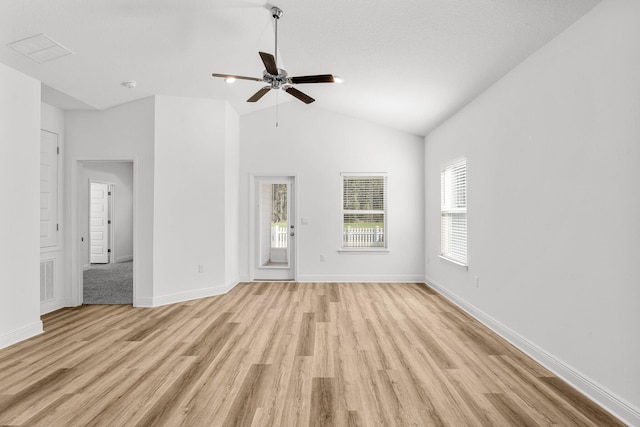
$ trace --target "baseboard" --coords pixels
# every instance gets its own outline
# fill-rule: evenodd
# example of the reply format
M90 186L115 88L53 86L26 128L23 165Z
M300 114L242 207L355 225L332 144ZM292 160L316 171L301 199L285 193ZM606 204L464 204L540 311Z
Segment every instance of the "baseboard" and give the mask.
M297 277L297 282L335 282L356 283L360 282L375 283L423 283L425 280L424 276L420 275L302 275Z
M86 264L84 265L83 266L83 271L85 271L89 269L90 269L90 264Z
M640 410L607 390L575 369L544 350L517 333L430 278L425 277L426 284L467 313L476 319L559 377L571 385L583 394L624 422L632 426L640 426Z
M8 332L0 335L0 349L10 346L19 342L40 334L44 332L42 322L39 320L30 324L13 331Z
M128 256L117 257L115 260L115 263L119 263L133 261L133 257L132 255L128 255Z
M231 287L228 285L222 285L171 294L154 297L144 297L136 298L135 307L155 307L178 303L197 299L220 295L227 293L227 292L239 282L235 282Z
M241 275L239 279L240 282L248 282L252 281L251 276L249 275Z

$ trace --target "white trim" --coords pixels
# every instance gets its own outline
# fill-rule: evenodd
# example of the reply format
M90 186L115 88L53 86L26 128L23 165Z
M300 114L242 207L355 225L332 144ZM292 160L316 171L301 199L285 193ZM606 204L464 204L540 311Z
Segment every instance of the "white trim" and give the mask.
M129 256L124 256L116 258L114 262L116 263L120 263L124 262L133 261L133 256L131 255L127 255Z
M467 160L469 158L465 155L454 158L454 159L446 161L440 163L440 170L453 165Z
M78 228L78 214L79 208L78 191L82 176L80 172L86 164L101 162L129 162L133 164L133 258L134 265L133 282L133 296L134 306L136 306L139 285L137 264L138 238L139 232L136 222L138 211L138 200L139 196L138 185L138 177L139 171L138 156L95 156L69 158L69 188L70 200L69 221L69 234L70 240L68 257L70 288L70 295L65 295L66 307L82 305L83 299L82 291L83 271L90 267L82 264L81 248L80 239L84 233ZM149 298L141 298L145 301Z
M424 276L420 275L302 275L298 277L298 282L332 282L355 283L361 282L376 283L424 283Z
M389 177L387 172L340 172L340 218L341 229L340 228L338 253L345 252L350 252L367 251L371 252L380 251L388 251L389 247L389 223L388 218L389 210L388 205ZM383 231L384 247L344 247L344 218L346 214L383 214ZM375 177L379 177L383 178L384 186L383 202L384 206L384 210L362 210L344 209L344 189L345 179L350 177L365 177L370 178Z
M252 172L249 175L249 275L241 275L241 281L248 282L253 281L256 275L257 266L256 263L256 254L257 248L255 243L256 221L256 179L261 178L267 178L266 183L271 178L275 180L279 178L289 178L293 179L294 214L288 223L295 225L296 236L296 240L294 245L293 260L291 267L293 270L293 281L297 281L300 233L298 231L299 193L299 178L297 173L284 173L268 172L264 173Z
M178 303L198 299L225 294L239 283L235 281L228 285L220 285L188 291L148 298L137 298L135 306L138 307L155 307Z
M457 267L466 271L468 270L468 265L466 264L461 263L457 261L447 257L443 255L439 255L438 258Z
M633 425L640 426L640 410L608 390L572 367L525 338L463 299L429 277L425 277L425 283L447 299L513 345L556 375L571 385L587 397L610 412L624 422Z
M0 335L0 349L10 346L19 342L40 334L44 332L43 327L42 321L37 321L12 331Z
M342 248L337 250L338 253L347 253L374 254L379 254L384 255L389 253L391 251L387 248Z

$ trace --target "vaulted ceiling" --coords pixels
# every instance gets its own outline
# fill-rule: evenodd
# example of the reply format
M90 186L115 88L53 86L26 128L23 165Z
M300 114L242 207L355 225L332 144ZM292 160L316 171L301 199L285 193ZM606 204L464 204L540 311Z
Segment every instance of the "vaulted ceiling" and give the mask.
M285 12L279 23L278 64L292 75L333 73L345 79L343 84L322 84L297 86L317 100L311 108L323 108L372 121L414 134L424 135L483 91L515 66L590 10L600 0L407 0L388 2L373 0L279 0L273 4L258 0L3 0L0 4L0 61L44 82L43 100L66 109L103 109L151 95L165 95L225 99L241 114L285 102L299 102L299 108L310 108L282 91L269 93L256 104L247 103L246 99L261 87L259 82L239 81L231 85L210 76L212 72L261 77L264 68L257 51L274 52L274 30L270 7L275 4ZM8 44L43 32L74 53L45 63L37 63L11 49ZM138 84L135 89L126 89L120 82L134 79Z

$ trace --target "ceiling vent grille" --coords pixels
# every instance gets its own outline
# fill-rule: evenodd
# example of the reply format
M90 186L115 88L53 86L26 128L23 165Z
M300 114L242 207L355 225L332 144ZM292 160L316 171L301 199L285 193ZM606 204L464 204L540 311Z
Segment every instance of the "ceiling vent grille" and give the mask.
M74 53L45 34L39 34L34 36L12 42L7 45L16 51L39 63L47 62Z

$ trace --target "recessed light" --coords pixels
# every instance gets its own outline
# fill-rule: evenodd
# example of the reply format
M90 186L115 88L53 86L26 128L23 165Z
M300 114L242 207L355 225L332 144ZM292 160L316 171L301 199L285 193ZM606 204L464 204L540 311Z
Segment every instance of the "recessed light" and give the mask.
M225 77L225 82L229 84L233 83L237 80L236 79L235 77L227 77L226 79Z
M343 83L344 81L344 79L342 77L334 75L334 83Z
M124 81L120 84L123 86L129 89L132 89L136 87L137 83L136 81Z

